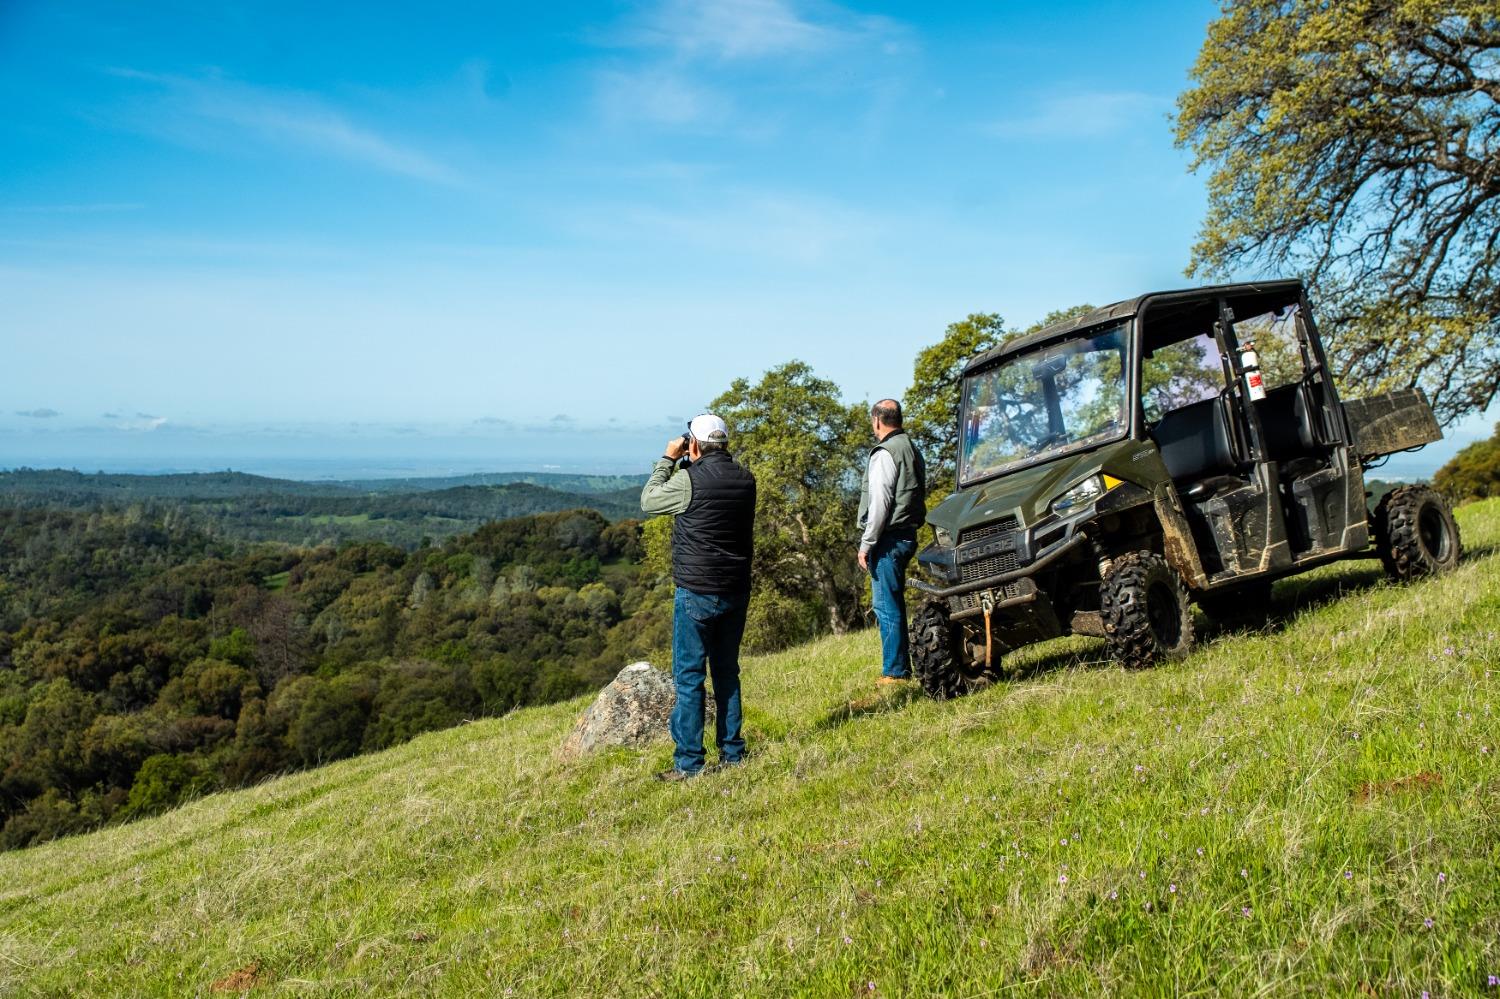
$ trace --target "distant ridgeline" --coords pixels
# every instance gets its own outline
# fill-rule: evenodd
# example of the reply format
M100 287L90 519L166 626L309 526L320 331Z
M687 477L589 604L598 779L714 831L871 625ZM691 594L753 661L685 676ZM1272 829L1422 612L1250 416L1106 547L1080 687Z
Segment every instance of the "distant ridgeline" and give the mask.
M466 486L430 492L359 495L346 486L285 483L239 475L144 477L18 471L0 478L0 844L11 848L166 808L198 793L252 782L278 772L388 746L421 732L598 688L622 665L669 646L671 583L643 568L640 522L608 520L598 509L573 509L495 521L414 551L371 539L306 549L233 540L286 530L287 521L381 511L369 520L436 533L430 524L448 514L450 534L466 522L494 518L498 503L578 504L578 497L529 483ZM604 493L587 497L589 504L617 512L625 505Z
M377 540L411 549L428 540L472 531L487 521L581 508L596 510L611 520L639 516L638 497L644 478L533 473L500 473L440 479L371 480L315 483L267 478L235 472L164 475L84 474L75 471L22 469L0 473L0 506L91 511L124 510L134 506L147 516L192 524L223 538L311 545L352 540Z

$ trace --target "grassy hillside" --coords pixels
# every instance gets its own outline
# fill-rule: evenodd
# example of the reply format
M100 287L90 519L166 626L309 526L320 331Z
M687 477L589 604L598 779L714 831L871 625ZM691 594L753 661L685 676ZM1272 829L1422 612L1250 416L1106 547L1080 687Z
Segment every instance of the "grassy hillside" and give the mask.
M873 631L748 662L746 692L753 761L734 771L671 787L648 779L670 757L666 747L563 764L553 754L585 700L523 712L419 738L405 746L202 801L155 820L0 857L0 993L193 995L248 987L263 995L877 995L1118 994L1493 995L1500 970L1500 729L1494 708L1500 668L1500 500L1459 512L1471 555L1457 573L1404 589L1384 583L1374 562L1333 567L1277 587L1275 622L1263 632L1218 634L1188 661L1130 674L1102 663L1097 641L1052 642L1016 658L1030 675L958 702L869 698L879 644Z

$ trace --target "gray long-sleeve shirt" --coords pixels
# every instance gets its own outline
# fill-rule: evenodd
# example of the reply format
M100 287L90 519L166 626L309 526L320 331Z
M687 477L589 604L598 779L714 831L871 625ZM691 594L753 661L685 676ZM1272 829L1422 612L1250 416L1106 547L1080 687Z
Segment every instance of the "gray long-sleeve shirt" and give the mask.
M860 551L867 553L872 549L887 526L894 506L896 471L895 460L886 450L880 449L874 451L870 459L868 472L869 488L869 505L860 542Z
M676 468L676 462L663 456L655 462L650 476L641 494L641 510L648 516L680 514L686 511L691 502L692 494L691 480L687 472Z

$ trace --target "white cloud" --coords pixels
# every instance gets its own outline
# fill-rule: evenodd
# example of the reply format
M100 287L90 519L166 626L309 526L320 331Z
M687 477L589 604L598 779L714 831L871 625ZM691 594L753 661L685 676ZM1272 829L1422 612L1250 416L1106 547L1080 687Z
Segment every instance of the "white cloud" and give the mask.
M696 0L666 0L643 19L634 35L639 45L667 47L686 55L707 55L725 59L752 58L795 52L815 51L832 43L837 38L833 30L801 18L784 0L718 0L711 2Z
M676 71L661 67L652 67L638 72L606 71L598 76L598 101L605 118L615 124L639 122L677 127L723 120L731 110L729 101L711 87L691 81Z
M620 47L662 49L681 57L732 60L760 59L812 53L863 41L874 41L885 54L895 54L905 46L897 23L887 17L860 15L828 2L793 3L788 0L657 0L605 36L604 43Z
M117 429L130 432L147 432L156 431L169 423L168 418L138 412L133 419L125 419L115 425Z
M1018 113L987 125L985 130L997 136L1009 138L1095 138L1119 133L1149 115L1163 113L1171 105L1167 99L1140 92L1120 91L1116 92L1085 92L1044 97L1028 108L1016 108Z
M317 99L301 93L265 88L215 77L190 78L117 70L116 75L157 85L159 96L126 120L126 124L171 138L183 138L183 130L198 126L228 127L268 144L295 147L351 161L381 171L448 186L465 186L465 178L456 170L427 153L353 122L347 115Z
M735 132L751 137L762 136L768 126L763 116L748 115L746 109L764 101L764 93L826 93L847 88L851 80L885 72L892 59L909 48L907 29L887 17L859 15L835 4L810 0L652 0L623 21L596 36L601 46L630 52L596 75L597 103L606 120L615 124L648 124L709 130L733 121ZM746 87L744 73L767 73L768 88ZM793 77L778 62L799 59L803 71ZM739 91L746 99L735 101L727 95Z
M809 265L825 264L867 249L881 236L881 225L869 215L836 201L789 192L758 190L717 190L711 198L693 203L651 206L631 203L572 219L581 237L602 242L625 239L638 246L698 247L717 256L750 256L778 263L791 261Z

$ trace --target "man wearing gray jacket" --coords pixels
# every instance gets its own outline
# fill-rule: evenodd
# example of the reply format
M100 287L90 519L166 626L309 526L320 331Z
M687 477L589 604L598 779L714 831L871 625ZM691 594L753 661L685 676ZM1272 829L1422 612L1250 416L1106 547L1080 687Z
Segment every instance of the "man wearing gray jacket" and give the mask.
M878 442L871 451L861 493L858 522L861 532L857 562L871 575L873 605L882 641L883 662L878 684L898 684L910 679L910 661L904 593L906 569L916 549L916 532L925 519L925 462L902 427L902 410L898 401L887 399L876 403L871 412L872 430Z
M728 454L728 426L717 414L701 414L691 421L688 435L669 441L641 494L641 508L648 515L672 515L672 574L676 585L673 615L673 671L676 699L669 727L676 746L672 768L657 775L660 780L677 781L693 778L704 770L705 679L711 675L716 707L715 734L720 766L734 766L745 758L740 697L739 652L750 598L756 497L755 477ZM676 467L685 451L692 461L685 469Z

